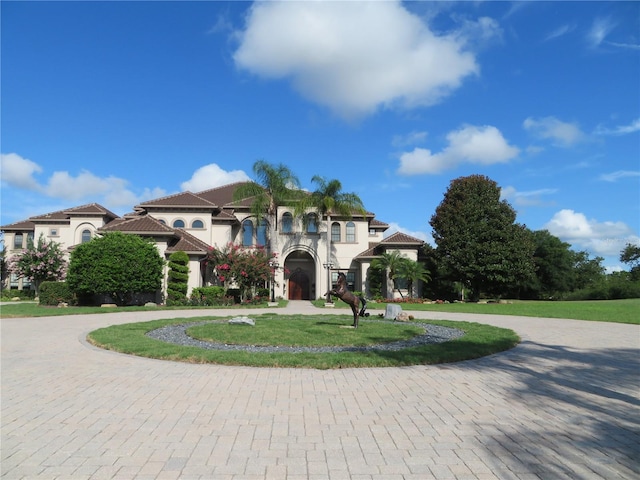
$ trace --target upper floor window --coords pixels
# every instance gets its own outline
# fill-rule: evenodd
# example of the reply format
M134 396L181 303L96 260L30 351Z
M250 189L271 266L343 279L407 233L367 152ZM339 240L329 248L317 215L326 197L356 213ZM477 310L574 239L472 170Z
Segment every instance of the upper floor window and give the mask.
M254 228L252 220L245 220L242 224L242 242L243 246L249 246L253 245L253 230Z
M314 213L310 213L307 217L307 230L306 228L307 233L318 233L317 219L317 215Z
M23 234L21 233L16 233L14 237L14 248L19 249L23 248Z
M257 229L257 245L261 246L265 246L267 242L267 223L265 219L261 219L259 223Z
M85 243L90 241L92 237L91 232L90 230L86 229L82 231L81 239L81 243Z
M158 219L158 220L161 224L166 225L166 221L163 219Z
M192 223L191 228L197 229L201 229L204 228L204 224L203 221L199 220L194 220Z
M185 226L185 222L182 220L175 220L173 223L173 227L176 228L184 228Z
M346 225L346 242L355 243L356 239L356 234L355 223L350 221Z
M340 225L338 222L334 222L331 226L331 241L334 242L341 242L341 230Z
M51 228L49 232L49 236L58 236L58 229L54 228Z
M293 217L291 213L287 212L283 214L282 219L282 232L285 233L290 233L292 232L293 224Z

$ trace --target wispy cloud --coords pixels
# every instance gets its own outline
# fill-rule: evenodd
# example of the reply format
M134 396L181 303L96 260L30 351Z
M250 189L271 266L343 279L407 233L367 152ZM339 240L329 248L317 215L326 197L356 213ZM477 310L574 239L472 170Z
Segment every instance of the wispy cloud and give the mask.
M619 180L624 178L635 177L640 177L640 171L619 170L608 174L604 174L600 175L599 179L603 181L610 182L615 182Z
M558 189L547 188L528 191L517 191L513 186L508 186L501 189L501 199L507 200L514 205L522 207L529 206L541 206L545 205L547 206L553 204L553 202L545 202L542 197L557 193Z
M591 48L596 48L600 46L611 31L615 28L615 24L610 17L598 17L593 22L587 34L586 39Z
M600 135L612 135L616 136L620 135L624 135L640 131L640 117L628 125L623 125L612 128L602 127L604 126L598 126L594 132L595 134Z
M402 135L395 135L392 140L392 145L397 148L411 146L423 143L426 139L428 134L424 131L413 131L409 133Z
M544 39L545 42L561 37L575 30L575 25L566 24L559 27L553 31L548 34Z

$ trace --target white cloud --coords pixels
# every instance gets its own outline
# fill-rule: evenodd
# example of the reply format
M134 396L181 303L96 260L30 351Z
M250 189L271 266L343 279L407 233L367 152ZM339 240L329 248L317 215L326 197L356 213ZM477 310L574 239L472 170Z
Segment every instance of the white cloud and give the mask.
M557 28L553 31L548 34L545 38L544 41L549 41L560 37L565 35L569 33L575 29L575 25L572 25L566 24Z
M222 169L216 164L212 163L199 168L195 171L190 180L181 183L181 190L187 191L197 192L241 181L251 181L250 177L242 170L238 170L226 171Z
M617 256L627 243L639 244L640 239L629 226L622 222L614 222L610 221L600 222L593 219L588 219L584 214L568 209L564 209L557 212L543 228L548 230L552 234L580 249L585 249L598 255L609 256Z
M640 171L628 171L621 170L606 174L602 174L599 178L604 181L611 182L615 182L620 179L630 177L636 177L640 176Z
M550 139L556 145L566 147L570 146L584 139L584 134L576 124L561 121L554 117L548 117L537 119L530 117L523 122L523 126L526 130L530 131L536 136L543 139Z
M600 126L596 129L594 133L601 135L613 135L615 136L624 135L640 131L640 118L635 120L631 124L627 125L618 126L612 129L610 129Z
M145 189L143 195L139 196L129 189L129 181L113 176L99 177L87 170L82 170L76 177L66 171L57 171L52 174L45 183L39 183L34 177L34 173L42 173L43 169L37 163L26 159L15 153L1 155L2 165L2 182L7 186L32 192L37 192L47 197L60 200L79 202L96 202L104 204L108 208L116 210L121 207L134 205L145 199L152 198L147 196L151 194L157 197L164 196L166 191L158 188L151 190Z
M518 191L512 186L508 186L501 189L501 198L516 206L524 207L525 206L532 206L547 205L550 203L542 201L542 196L551 195L557 192L557 189L540 189L529 191Z
M39 190L40 186L34 176L34 174L41 173L42 169L38 164L15 153L0 154L0 177L3 183L7 185L30 190Z
M238 34L240 44L233 57L238 67L263 77L273 79L291 79L294 88L309 100L325 106L344 119L356 119L374 112L381 107L391 108L395 107L410 108L435 104L459 86L465 77L478 74L479 68L473 54L466 49L470 42L465 33L471 30L468 24L457 32L439 36L433 33L421 18L407 11L399 0L379 2L255 2L246 18L246 28ZM489 19L480 19L473 36L489 37L497 31L497 24Z
M429 149L417 148L410 152L403 153L400 157L400 166L397 173L407 175L430 174L440 173L444 170L453 168L462 163L467 163L485 165L490 165L498 163L505 163L519 155L519 149L508 144L498 129L492 126L465 126L458 130L450 132L447 136L448 145L442 152L433 154Z

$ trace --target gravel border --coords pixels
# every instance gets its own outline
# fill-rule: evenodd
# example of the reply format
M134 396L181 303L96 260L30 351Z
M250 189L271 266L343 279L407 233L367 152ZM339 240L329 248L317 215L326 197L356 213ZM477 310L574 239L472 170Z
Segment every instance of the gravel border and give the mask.
M411 322L411 325L419 326L425 329L425 333L406 340L361 347L342 347L338 346L310 347L278 346L234 345L208 342L196 339L187 335L186 330L194 326L212 323L226 323L227 321L214 320L216 321L195 322L176 325L171 325L150 331L146 335L151 338L176 345L195 347L210 350L235 351L246 351L256 353L273 353L277 352L290 353L325 353L348 352L385 351L396 351L409 348L441 343L462 337L465 333L460 329L445 327L424 323ZM387 321L382 323L397 324L397 322ZM238 326L238 328L252 328L247 326Z

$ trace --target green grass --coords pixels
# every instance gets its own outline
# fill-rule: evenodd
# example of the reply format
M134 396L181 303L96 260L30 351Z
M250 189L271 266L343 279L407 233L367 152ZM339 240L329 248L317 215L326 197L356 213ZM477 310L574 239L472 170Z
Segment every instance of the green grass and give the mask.
M425 311L448 312L482 314L494 314L524 316L547 318L561 318L594 321L640 324L640 299L627 299L625 300L568 301L522 301L514 300L513 303L503 304L492 303L488 304L464 303L440 304L401 304L403 311ZM384 310L387 304L369 302L366 307L373 316L377 310ZM344 302L336 301L336 308L349 308ZM313 303L319 307L324 305L324 301L317 301Z
M326 369L368 367L385 367L454 362L482 357L514 347L519 341L519 337L511 330L469 322L428 321L432 324L462 329L466 334L458 339L443 343L410 348L398 351L375 350L362 352L302 353L261 353L242 351L219 351L173 345L150 338L145 335L149 331L171 324L180 324L218 319L199 317L187 319L161 320L107 327L91 332L88 337L89 341L98 346L124 353L160 359L198 363L208 363L262 367L281 367ZM276 316L271 314L251 316L256 320L256 327L235 326L230 338L231 343L249 344L290 345L300 343L306 345L368 345L398 340L418 333L420 329L410 324L361 321L358 329L347 329L339 327L351 325L351 316L322 315L312 316ZM228 334L224 325L211 324L203 327L190 327L194 331L202 329L199 334L220 341ZM285 339L289 334L298 340ZM261 333L259 326L265 324Z
M267 302L257 305L235 305L231 307L217 307L213 306L193 307L178 306L168 307L164 306L160 307L148 307L140 306L109 308L95 307L71 307L59 308L55 306L42 306L36 303L18 302L14 304L0 306L0 318L10 318L33 317L70 315L89 314L104 314L127 311L177 310L217 309L234 310L249 308L268 308ZM272 308L286 307L287 301L279 301L278 307L269 307Z

